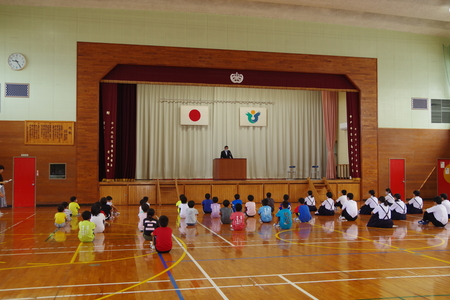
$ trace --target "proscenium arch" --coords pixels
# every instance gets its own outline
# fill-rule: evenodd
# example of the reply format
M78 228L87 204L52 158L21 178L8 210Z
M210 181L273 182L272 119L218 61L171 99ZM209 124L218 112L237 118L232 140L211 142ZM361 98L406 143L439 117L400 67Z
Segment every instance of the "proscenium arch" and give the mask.
M373 58L366 58L331 56L245 51L190 48L133 45L77 42L77 109L76 138L77 160L76 164L77 178L77 197L84 199L99 199L98 167L99 135L99 81L118 64L133 65L153 65L183 67L252 70L330 74L344 74L360 90L361 130L361 163L361 196L366 191L378 186L378 154L377 143L378 139L377 96L377 60Z

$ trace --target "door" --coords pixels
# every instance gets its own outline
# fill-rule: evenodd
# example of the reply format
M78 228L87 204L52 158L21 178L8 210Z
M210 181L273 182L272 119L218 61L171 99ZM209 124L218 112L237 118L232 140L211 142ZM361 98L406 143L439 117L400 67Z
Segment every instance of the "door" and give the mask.
M445 193L450 194L450 159L438 159L437 165L437 169L438 191L438 195Z
M389 164L389 186L392 191L392 194L399 193L404 200L406 196L405 193L405 159L390 159Z
M13 207L35 207L36 199L35 185L36 179L36 157L13 157Z

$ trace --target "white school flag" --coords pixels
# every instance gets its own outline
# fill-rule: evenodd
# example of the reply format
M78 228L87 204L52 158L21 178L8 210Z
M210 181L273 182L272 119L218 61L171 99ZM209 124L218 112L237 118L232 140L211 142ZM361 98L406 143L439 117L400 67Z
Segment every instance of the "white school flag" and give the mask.
M267 126L267 110L266 108L258 107L241 107L240 110L240 126Z
M181 106L180 112L181 112L180 118L181 122L181 125L208 125L209 123L209 107L207 106Z

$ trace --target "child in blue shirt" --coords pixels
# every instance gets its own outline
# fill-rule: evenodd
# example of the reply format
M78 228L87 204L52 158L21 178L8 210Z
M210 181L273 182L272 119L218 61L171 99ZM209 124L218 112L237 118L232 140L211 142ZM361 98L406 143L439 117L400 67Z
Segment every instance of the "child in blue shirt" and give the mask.
M272 210L270 206L269 205L269 200L266 198L262 200L262 202L263 206L258 210L258 214L260 215L260 221L264 223L270 223L272 220Z
M211 196L208 192L206 195L205 193L205 200L202 201L203 210L205 214L210 214L212 211L211 204L212 206L213 202L210 198L211 198Z
M242 199L241 201L240 196L239 194L235 194L234 197L236 199L231 202L232 204L233 213L234 212L236 212L235 206L237 205L235 204L241 204L242 206Z
M278 226L282 229L287 230L285 229L290 229L292 225L292 214L290 209L289 208L290 204L286 201L282 201L282 209L278 211L279 212L275 215L278 217L278 222L273 225Z
M296 206L295 212L298 217L298 220L303 223L305 222L309 222L312 218L308 205L305 204L305 199L303 198L299 198L299 200L298 200L300 204L297 208Z
M285 194L283 197L283 203L285 200L288 204L288 209L291 210L291 204L289 202L289 195ZM282 204L282 202L279 207L279 210L282 210L283 209Z

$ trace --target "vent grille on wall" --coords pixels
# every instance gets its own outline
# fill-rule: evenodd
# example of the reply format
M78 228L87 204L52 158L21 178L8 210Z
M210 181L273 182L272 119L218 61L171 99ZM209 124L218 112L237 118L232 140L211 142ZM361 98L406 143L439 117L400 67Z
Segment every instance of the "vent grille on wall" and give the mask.
M412 103L412 109L424 110L428 110L428 99L426 98L413 98L411 99Z
M29 98L30 84L23 84L9 83L5 83L5 97L12 97Z
M431 122L434 123L450 123L450 100L448 99L431 99Z

